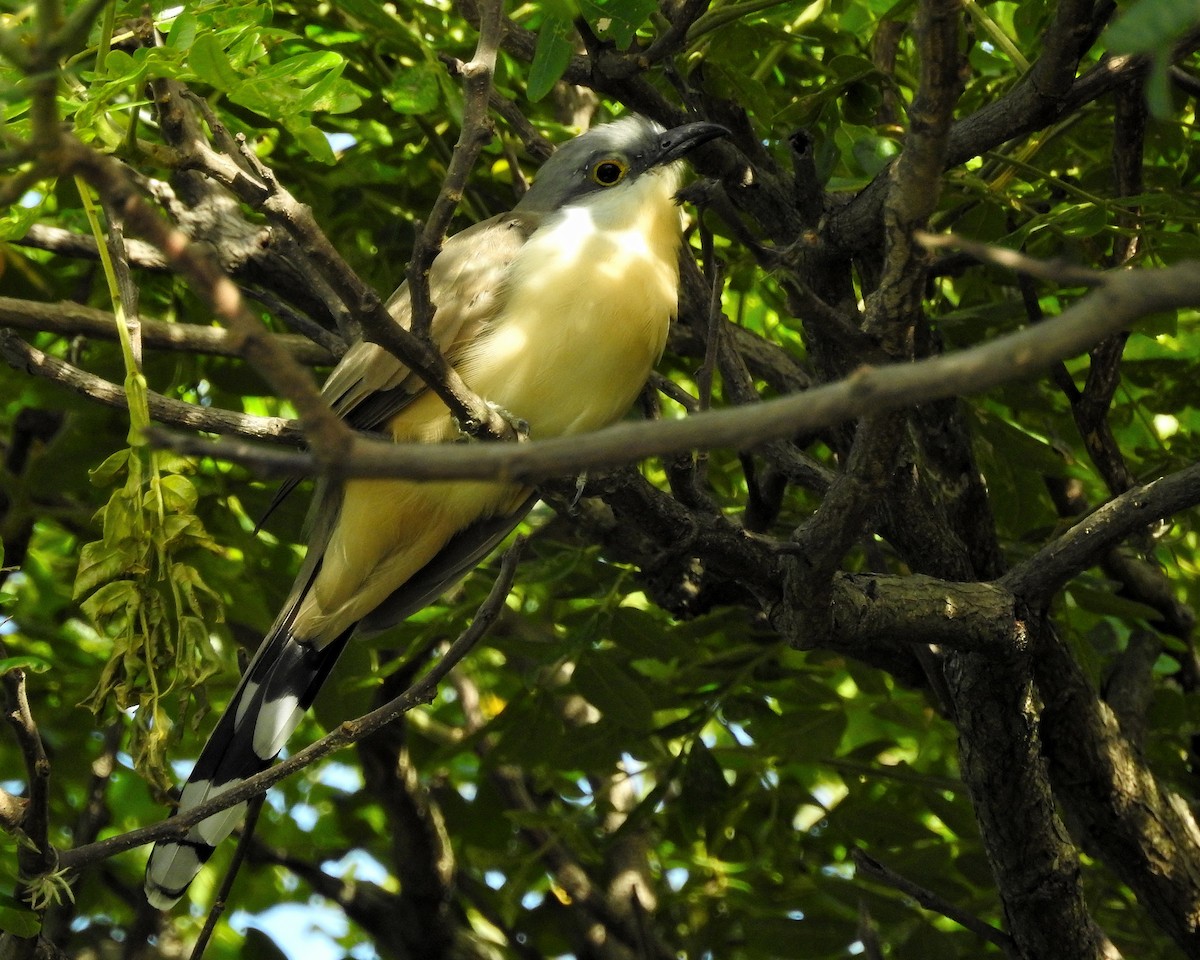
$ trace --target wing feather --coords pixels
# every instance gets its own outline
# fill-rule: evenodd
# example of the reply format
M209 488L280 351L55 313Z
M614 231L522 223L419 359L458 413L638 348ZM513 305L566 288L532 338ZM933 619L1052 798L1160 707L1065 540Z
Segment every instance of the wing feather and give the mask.
M531 214L507 213L481 222L449 238L435 260L429 276L430 296L436 310L430 332L434 342L453 365L461 349L498 316L507 291L507 278L511 264L541 219ZM350 348L328 378L322 392L335 412L359 429L373 429L385 422L425 389L425 383L404 364L378 344L361 341ZM388 307L397 323L408 330L412 321L407 284L402 284L388 300Z
M446 240L430 271L430 296L437 309L430 329L433 341L453 365L465 347L497 317L505 296L508 271L524 243L541 222L540 215L509 212L475 224ZM335 413L357 430L372 431L379 429L427 389L423 381L396 357L377 344L361 340L352 345L326 380L321 392ZM387 301L387 308L398 324L407 330L411 324L411 307L406 283L400 285ZM284 480L256 525L256 531L299 483L299 478ZM326 499L317 495L315 503Z

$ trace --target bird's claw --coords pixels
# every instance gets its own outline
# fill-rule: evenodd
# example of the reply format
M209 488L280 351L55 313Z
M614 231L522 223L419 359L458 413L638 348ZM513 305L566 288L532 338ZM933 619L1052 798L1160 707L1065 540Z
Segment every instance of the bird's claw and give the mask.
M491 401L486 401L488 407L499 416L513 430L517 442L523 442L529 439L531 427L528 421L516 416L499 405Z
M492 401L485 401L487 407L497 415L503 421L514 436L516 442L528 441L531 429L528 421L516 416ZM478 429L473 430L464 426L462 422L454 418L455 425L460 435L460 441L471 442L480 439L480 433ZM493 433L497 439L506 439L502 432L497 431Z
M583 496L587 481L587 472L583 471L577 475L575 493L569 505L569 509L574 510L578 505Z

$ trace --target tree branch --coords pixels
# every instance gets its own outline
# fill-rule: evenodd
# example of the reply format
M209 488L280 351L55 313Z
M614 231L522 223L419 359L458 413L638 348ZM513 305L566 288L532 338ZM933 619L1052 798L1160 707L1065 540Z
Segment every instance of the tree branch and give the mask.
M1009 93L956 123L950 133L946 161L948 166L955 166L1013 139L1045 127L1126 83L1146 69L1149 61L1143 56L1105 56L1082 76L1072 80L1079 58L1087 50L1056 43L1051 58L1043 69L1040 59ZM873 232L877 231L887 180L887 171L878 176L851 201L831 215L825 237L830 244L839 249L853 251L869 241ZM1180 59L1195 48L1197 37L1189 36L1175 48L1175 58ZM1054 22L1068 32L1073 26L1061 17ZM1077 0L1059 5L1060 9L1076 5Z
M1111 708L1099 699L1064 642L1047 623L1037 643L1033 660L1036 679L1044 702L1043 727L1052 780L1072 828L1089 850L1098 851L1105 864L1136 893L1140 904L1188 957L1200 954L1200 828L1184 797L1165 789L1123 735Z
M588 435L511 444L395 444L356 437L342 465L346 476L401 476L419 479L505 479L526 482L695 449L728 448L745 451L771 440L783 439L867 414L903 408L940 398L976 394L1041 371L1057 360L1079 354L1108 334L1154 312L1200 304L1200 263L1188 261L1158 270L1122 271L1106 274L1104 284L1049 321L958 352L890 366L861 368L846 379L791 396L766 400L760 404L705 412L679 420L620 424ZM154 441L180 451L255 465L260 452L245 444L211 443L156 433ZM275 453L268 457L271 470L300 475L315 472L317 465L311 455Z
M192 948L189 960L202 960L203 955L221 917L224 913L234 883L247 854L261 810L264 798L264 794L259 794L249 802L233 856L215 896L204 924Z
M1089 914L1083 898L1079 858L1058 815L1041 750L1037 700L1028 656L987 657L951 652L946 661L946 683L952 695L959 734L959 760L964 782L968 786L983 840L1018 956L1025 960L1053 957L1063 960L1105 960L1099 932Z
M50 818L49 793L50 763L39 731L28 702L25 670L16 668L0 675L0 681L5 693L5 718L12 729L24 761L29 796L21 817L20 828L30 845L21 845L17 853L21 880L27 882L54 866L55 862L48 838ZM0 644L0 657L7 656L7 651Z
M829 618L829 635L813 645L859 656L868 650L932 644L949 649L999 656L1019 655L1027 650L1029 642L1024 624L1018 617L1018 598L1003 585L990 583L956 582L915 574L904 575L838 573L833 578Z
M351 318L361 324L364 339L378 343L411 368L441 398L466 433L499 438L516 436L507 421L470 390L432 342L397 324L380 296L352 270L315 221L310 207L298 201L256 154L240 142L237 157L216 151L198 132L190 141L188 163L224 185L240 199L258 209L295 241L302 253L349 311ZM207 121L217 140L233 143L227 129L211 113ZM335 439L332 434L325 440L314 439L314 450L326 466L325 451ZM339 447L338 463L343 462L344 449Z
M42 224L32 224L22 238L12 241L16 245L52 252L64 256L97 260L99 255L95 238L89 235L80 234L58 227ZM163 271L168 268L167 260L155 247L142 241L127 240L128 254L131 264L143 269Z
M889 181L883 209L885 248L880 284L867 300L865 329L879 338L887 355L898 359L914 355L913 336L921 315L927 264L923 249L914 241L913 232L925 226L938 201L953 111L964 85L959 45L961 5L957 0L931 0L920 4L914 28L920 57L919 87L909 113L910 124L900 158L889 167Z
M0 326L48 332L67 337L80 334L109 340L116 339L114 316L109 312L67 301L51 304L0 296ZM240 356L240 345L236 336L224 328L141 319L141 339L147 347L224 356ZM337 360L330 352L299 335L273 334L273 338L298 361L310 365L330 365Z
M1111 547L1128 536L1180 511L1200 503L1200 464L1195 464L1172 474L1133 488L1105 503L1031 558L1015 566L998 582L1021 598L1033 611L1043 608L1060 588L1077 573L1100 560Z
M201 407L148 391L149 413L156 421L200 431L241 436L256 440L282 440L298 444L305 435L295 421L283 418L255 416L217 409ZM32 347L9 330L0 329L0 355L14 368L49 379L102 404L122 410L129 409L124 388ZM315 458L308 462L316 469Z
M492 137L487 112L499 43L502 8L501 0L480 0L477 45L472 59L460 67L464 88L464 104L462 126L449 165L430 215L416 237L407 270L408 294L411 304L411 331L417 337L428 340L435 308L431 302L428 281L430 268L441 247L444 236L481 149Z
M859 874L891 887L912 898L923 907L944 916L974 933L982 939L998 947L1008 956L1014 957L1015 953L1011 938L1003 931L964 911L935 893L907 879L858 847L851 849L851 858Z
M79 173L125 218L126 223L162 251L214 312L228 322L246 360L255 366L277 393L293 401L300 413L306 436L321 462L328 468L340 463L351 432L329 409L320 396L309 374L272 338L245 305L236 287L223 272L198 252L183 234L166 224L138 194L117 162L92 150L67 135L62 135L54 159L57 169Z

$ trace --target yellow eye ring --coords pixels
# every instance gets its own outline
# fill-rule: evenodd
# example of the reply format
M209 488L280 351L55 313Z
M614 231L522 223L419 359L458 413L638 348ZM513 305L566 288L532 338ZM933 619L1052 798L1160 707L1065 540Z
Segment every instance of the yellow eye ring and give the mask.
M590 172L591 179L597 184L604 187L614 186L625 177L628 167L624 161L617 158L607 158L595 164Z

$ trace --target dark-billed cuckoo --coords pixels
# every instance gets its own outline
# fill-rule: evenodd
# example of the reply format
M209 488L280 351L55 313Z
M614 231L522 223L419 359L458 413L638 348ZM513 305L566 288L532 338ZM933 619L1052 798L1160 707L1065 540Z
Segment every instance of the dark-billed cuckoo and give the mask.
M596 128L563 145L542 167L530 189L512 211L476 224L446 241L429 274L434 339L468 386L479 396L526 423L533 439L583 433L612 423L626 414L663 350L677 302L681 217L675 201L682 156L727 131L711 123L692 123L667 131L645 118L631 116ZM269 765L307 710L348 640L395 624L430 602L478 563L515 527L537 498L530 487L511 482L355 479L339 484L318 484L309 549L292 591L197 760L180 799L180 812L218 795ZM358 429L380 431L402 442L446 442L460 439L460 429L439 397L394 356L373 343L361 342L349 349L322 389L333 410ZM211 852L242 820L243 803L193 825L183 839L158 842L147 865L146 892L152 905L165 909L178 901ZM411 307L404 285L388 301L396 322L408 326Z

